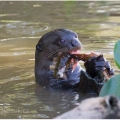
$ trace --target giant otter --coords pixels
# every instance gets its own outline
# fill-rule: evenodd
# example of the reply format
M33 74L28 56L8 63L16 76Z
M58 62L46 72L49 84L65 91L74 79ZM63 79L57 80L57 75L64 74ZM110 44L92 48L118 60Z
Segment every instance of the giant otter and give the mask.
M53 70L52 72L49 68L50 66L53 62L53 58L57 56L59 53L60 52L74 51L80 49L81 49L81 44L76 33L69 30L63 29L58 29L47 33L41 37L41 38L36 46L35 61L35 72L36 82L41 85L48 85L51 79L52 77L53 79Z
M84 92L91 91L97 92L98 93L100 89L104 84L105 83L104 78L104 77L101 73L101 72L105 66L106 64L106 60L105 62L104 58L98 57L93 58L85 62L86 73L84 70L83 70L77 60L73 59L72 59L74 66L72 71L68 68L66 71L66 77L60 78L61 79L56 79L54 76L54 71L50 69L50 67L53 63L54 59L55 58L61 54L63 53L69 53L74 54L78 53L82 46L80 40L78 39L78 35L74 32L70 30L66 29L56 29L45 34L41 37L36 46L35 59L35 77L37 84L45 86L49 86L57 88L57 87L68 88L74 88L78 87L80 89ZM91 76L91 72L89 72L93 69L97 70L94 72L96 72L94 76ZM68 58L70 57L69 54L65 54L67 55L64 57ZM98 61L99 65L97 67L96 65L96 61Z

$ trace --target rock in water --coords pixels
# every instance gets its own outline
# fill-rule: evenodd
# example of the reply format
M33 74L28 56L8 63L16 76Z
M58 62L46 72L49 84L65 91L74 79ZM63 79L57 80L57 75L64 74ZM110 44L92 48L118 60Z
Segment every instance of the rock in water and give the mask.
M112 96L105 96L107 97L102 97L90 98L83 100L80 105L69 111L55 118L56 119L103 119L107 118L105 119L116 118L120 118L120 103L118 99L116 97Z

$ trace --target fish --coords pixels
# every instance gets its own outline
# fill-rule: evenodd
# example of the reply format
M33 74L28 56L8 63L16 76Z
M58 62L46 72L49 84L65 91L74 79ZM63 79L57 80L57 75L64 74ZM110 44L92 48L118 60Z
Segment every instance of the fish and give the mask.
M99 55L93 52L89 53L91 54L78 54L64 53L59 56L58 61L56 65L54 70L54 74L55 78L59 78L57 79L61 78L65 78L66 77L65 75L65 71L69 69L70 70L72 71L74 67L73 67L76 62L82 60L84 62L85 62L90 59L94 57L95 58L99 56L101 57L104 55L100 54ZM110 78L112 76L108 74L110 72L105 68L104 67L103 74L106 79L107 82ZM96 62L97 65L99 65L99 62ZM109 65L107 62L107 67L109 67ZM105 60L106 62L106 59Z

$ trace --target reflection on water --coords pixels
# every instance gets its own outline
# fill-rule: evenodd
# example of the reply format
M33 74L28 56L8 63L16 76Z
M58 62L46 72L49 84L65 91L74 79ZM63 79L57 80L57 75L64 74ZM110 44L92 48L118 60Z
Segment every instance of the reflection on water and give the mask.
M116 71L116 75L119 71L120 72L116 66L113 59L113 50L115 42L119 39L120 35L119 33L120 25L120 2L101 1L97 2L91 2L93 1L85 2L78 2L74 1L70 2L51 2L53 1L45 2L36 2L31 1L27 2L5 2L1 1L0 4L0 62L0 97L1 95L0 104L0 118L52 118L65 112L69 110L78 105L81 100L95 95L85 94L72 91L63 91L44 88L45 87L36 86L35 82L34 73L34 58L35 46L41 36L45 33L51 30L59 28L67 28L72 30L78 33L80 39L83 45L82 52L87 52L94 51L98 53L103 53L106 58L111 61L113 67Z

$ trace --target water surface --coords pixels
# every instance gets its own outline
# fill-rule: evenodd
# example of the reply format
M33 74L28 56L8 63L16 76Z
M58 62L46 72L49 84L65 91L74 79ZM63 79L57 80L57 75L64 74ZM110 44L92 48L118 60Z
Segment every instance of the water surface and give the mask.
M78 33L79 38L83 45L82 52L89 52L93 51L97 53L103 53L106 58L111 62L112 66L116 71L116 74L120 72L116 66L114 62L113 55L113 50L115 42L120 38L120 2L101 1L97 2L91 2L93 1L85 2L51 2L53 1L45 2L39 2L41 1L33 2L34 1L25 2L11 1L7 2L1 1L0 4L0 97L1 95L0 104L0 118L53 118L69 110L78 105L81 100L97 95L85 94L71 91L49 90L43 87L39 87L35 85L34 70L34 60L35 46L42 35L51 30L59 28L65 28L70 29Z

